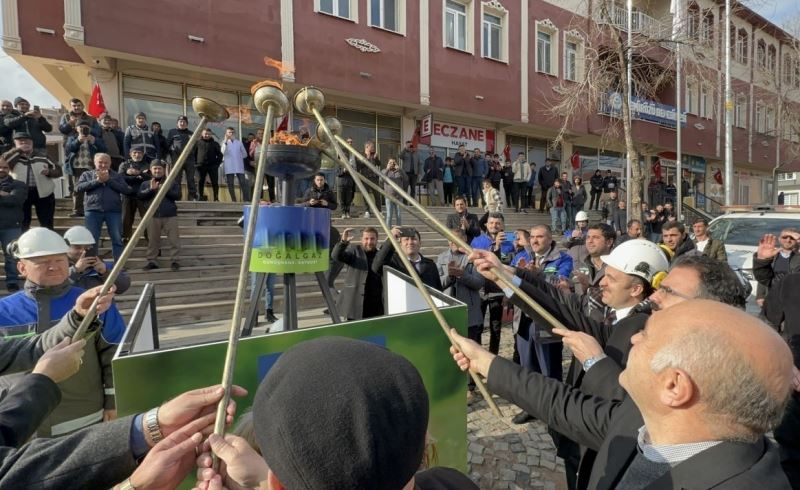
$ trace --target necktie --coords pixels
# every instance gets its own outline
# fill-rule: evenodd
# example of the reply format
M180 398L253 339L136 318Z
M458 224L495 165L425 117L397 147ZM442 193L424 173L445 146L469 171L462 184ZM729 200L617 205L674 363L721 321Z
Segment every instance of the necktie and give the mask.
M612 326L616 321L617 317L616 315L616 311L612 309L609 309L604 318L604 326Z

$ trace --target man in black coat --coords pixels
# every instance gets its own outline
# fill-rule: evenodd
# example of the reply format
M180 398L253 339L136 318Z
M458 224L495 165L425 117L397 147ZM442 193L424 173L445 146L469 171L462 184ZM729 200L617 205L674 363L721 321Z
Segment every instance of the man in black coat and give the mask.
M219 178L218 171L219 167L222 162L222 154L220 146L218 142L213 139L213 132L207 128L203 130L201 137L197 142L194 152L194 158L198 175L198 184L199 199L204 201L206 198L204 193L205 189L206 176L210 179L211 183L214 201L219 201ZM187 159L186 166L189 163Z
M460 229L464 231L467 237L467 242L470 243L476 237L481 235L481 230L478 217L473 213L469 213L467 205L467 198L464 196L457 196L454 201L454 206L455 212L447 216L446 224L449 229Z
M177 120L177 127L169 130L165 141L169 151L169 160L173 165L177 160L191 137L192 133L188 128L188 118L184 115L180 115ZM195 178L196 162L196 152L192 151L188 156L179 176L178 182L180 186L185 173L187 185L188 200L198 200L197 185Z
M393 236L400 242L401 252L405 254L416 269L423 283L431 288L441 291L442 287L438 269L434 261L422 256L419 252L421 243L420 234L416 229L409 227L400 227L394 226L392 230ZM402 272L407 273L406 269L388 238L378 252L372 265L372 270L382 277L384 264Z
M458 366L488 377L488 387L492 392L517 404L555 429L598 453L585 488L600 489L623 488L662 488L789 489L789 484L780 469L777 449L765 436L781 419L791 384L791 353L781 338L761 321L743 311L714 301L692 299L652 315L645 330L633 336L628 366L620 376L620 382L631 397L621 402L588 395L565 384L532 372L488 352L472 341L452 332L460 350L451 349Z
M327 208L332 211L337 209L337 202L335 193L329 187L325 180L325 175L322 173L317 173L314 177L312 185L306 190L302 199L302 205L309 207Z
M384 315L382 276L374 271L372 267L377 253L378 231L371 227L366 227L362 232L360 245L350 243L353 236L353 228L346 228L341 235L341 241L334 246L331 256L333 260L348 266L344 284L337 299L337 311L349 320L356 320Z
M538 182L542 191L540 201L540 213L545 213L548 208L546 207L548 190L553 186L558 177L558 170L554 164L558 161L548 157L546 160L545 165L539 169L537 177Z
M45 134L52 131L52 126L46 118L41 113L37 106L31 111L30 104L25 98L18 97L14 100L15 110L4 116L4 125L11 130L26 133L32 138L34 150L42 150L46 149L46 138Z
M800 271L800 255L797 250L800 242L800 232L794 228L787 228L781 231L779 237L769 234L763 236L760 240L758 248L753 257L753 275L760 284L769 289L777 285L786 275Z

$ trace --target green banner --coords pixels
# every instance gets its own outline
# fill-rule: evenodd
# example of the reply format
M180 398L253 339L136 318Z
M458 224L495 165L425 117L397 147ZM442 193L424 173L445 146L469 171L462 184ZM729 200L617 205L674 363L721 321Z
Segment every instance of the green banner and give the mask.
M430 398L430 409L429 435L435 442L436 465L454 467L466 473L466 390L467 376L457 368L449 352L449 342L430 311L419 311L359 321L245 338L240 341L233 381L249 390L248 398L237 400L240 413L249 408L260 381L281 353L300 342L323 336L340 336L360 339L382 345L409 360L421 374ZM113 361L117 405L120 415L142 412L184 391L217 383L221 379L227 342L219 342L167 350L123 356ZM466 306L459 305L442 308L442 312L449 324L457 328L462 335L466 335Z
M308 273L328 270L330 245L330 210L322 208L268 205L260 205L257 218L249 270L253 272L274 273ZM244 206L244 222L248 221L251 206Z

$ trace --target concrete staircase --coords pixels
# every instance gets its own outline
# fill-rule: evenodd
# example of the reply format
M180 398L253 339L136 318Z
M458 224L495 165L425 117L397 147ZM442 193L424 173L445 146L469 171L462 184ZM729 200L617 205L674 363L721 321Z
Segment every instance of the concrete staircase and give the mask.
M192 330L217 338L224 337L232 312L239 267L242 256L243 233L237 222L241 215L241 203L179 202L181 244L180 271L171 272L167 258L160 261L162 268L150 271L140 270L146 263L145 257L146 243L142 240L125 267L132 279L132 287L124 294L117 296L117 304L124 317L129 318L145 282L154 283L159 325L163 332L180 337L190 336ZM326 305L315 278L310 273L297 276L297 293L302 326L328 324L330 320L322 312ZM422 254L433 259L448 247L447 240L412 216L403 215L403 225L418 227L422 235ZM550 223L549 215L534 211L528 214L511 212L506 214L506 229L530 228L533 224ZM360 217L343 220L334 212L333 225L341 231L348 227L355 228L356 241L364 227L373 226L380 230L376 217L362 218L360 213L352 215ZM83 223L83 218L67 218L71 208L70 202L66 199L58 201L55 221L56 231L62 233L71 226ZM279 277L274 300L274 310L280 317L283 307L283 284ZM439 220L444 221L451 208L433 208L428 208ZM105 236L100 245L100 253L110 255L110 242ZM592 213L592 220L599 219L599 213ZM385 240L385 235L381 232L379 238ZM341 284L344 273L337 282ZM260 305L262 315L264 306Z

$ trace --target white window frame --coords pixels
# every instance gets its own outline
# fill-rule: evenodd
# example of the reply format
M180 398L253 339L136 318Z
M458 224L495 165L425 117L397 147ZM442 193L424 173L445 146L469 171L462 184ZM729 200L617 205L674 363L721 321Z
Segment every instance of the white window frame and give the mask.
M778 173L777 176L777 180L780 181L792 181L796 180L796 172L786 172L782 173Z
M686 84L684 98L684 111L691 114L697 115L697 94L698 90L696 78L692 77L688 77Z
M765 108L765 116L764 133L771 136L776 136L775 132L776 126L776 116L775 107L771 105L767 105Z
M734 116L734 126L740 128L747 128L747 96L744 94L739 94L735 97Z
M367 14L368 24L370 27L405 36L406 34L406 0L395 0L395 7L396 29L390 29L383 26L383 19L379 25L377 25L372 23L372 0L367 0ZM381 10L380 14L382 20L384 16L383 9L385 0L380 0L381 4Z
M447 16L448 10L447 6L448 0L443 0L442 1L442 25L443 47L474 54L474 43L475 39L474 32L474 0L449 0L450 1L461 5L465 7L465 13L466 17L465 24L465 45L464 49L456 46L452 46L447 43Z
M765 131L765 107L762 101L757 101L755 105L755 112L754 110L755 118L755 128L757 133L763 134Z
M338 0L333 0L334 13L323 11L321 8L321 0L314 0L314 12L317 13L353 22L358 24L358 0L348 0L349 4L350 16L343 16L338 14Z
M707 119L713 119L713 89L709 84L705 83L699 84L698 101L698 116Z
M560 63L559 50L559 29L548 19L544 19L535 21L535 45L535 67L537 72L557 77L559 76L559 67ZM539 32L548 34L550 37L549 57L550 63L550 71L540 69L539 48Z
M564 79L569 81L578 82L583 80L584 74L584 69L583 62L585 58L585 43L583 35L575 29L564 32L564 54L563 58L564 66ZM569 62L569 52L567 49L568 43L574 43L576 47L575 54L575 74L574 78L569 78L569 72L568 68Z
M497 0L485 1L481 3L481 51L482 57L506 63L508 63L509 41L508 42L509 30L509 19L508 10ZM485 15L493 16L500 19L500 36L499 57L489 56L483 52L483 47L486 41L484 37Z

